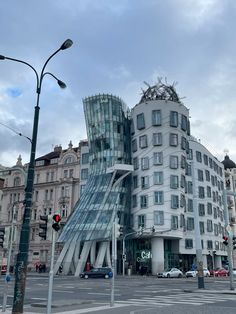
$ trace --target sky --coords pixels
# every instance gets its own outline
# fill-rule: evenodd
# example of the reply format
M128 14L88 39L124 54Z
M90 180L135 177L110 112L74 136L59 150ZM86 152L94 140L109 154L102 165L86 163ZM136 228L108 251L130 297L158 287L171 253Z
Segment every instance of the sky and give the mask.
M67 89L60 89L55 80L49 76L44 76L40 98L40 111L36 157L52 151L54 146L60 144L67 149L70 139L74 146L78 146L79 141L86 138L86 132L82 100L86 97L101 93L106 93L118 96L131 108L139 102L142 88L146 88L145 81L154 86L160 76L170 84L177 82L176 89L184 104L190 111L191 133L222 162L226 149L230 157L236 162L236 116L235 112L236 94L236 43L235 39L236 19L236 1L231 0L67 0L7 0L0 3L0 55L22 60L32 65L39 74L46 60L69 37L73 42L73 46L66 50L60 51L48 64L46 70L52 73L67 84ZM14 166L20 153L24 164L29 162L30 150L30 141L14 132L21 133L30 138L32 137L34 110L36 103L36 77L33 71L26 65L7 60L0 60L0 164L7 166Z

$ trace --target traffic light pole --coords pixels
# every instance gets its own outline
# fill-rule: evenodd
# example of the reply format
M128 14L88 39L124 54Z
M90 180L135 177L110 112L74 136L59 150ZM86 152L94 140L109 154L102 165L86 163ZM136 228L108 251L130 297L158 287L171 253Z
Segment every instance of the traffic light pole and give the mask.
M230 290L234 290L233 281L233 272L232 259L233 241L233 236L229 230L228 228L230 228L229 221L229 216L227 204L227 195L231 195L236 196L236 193L231 192L226 190L223 190L223 198L224 210L225 226L229 236L228 237L228 242L227 251L229 266L230 287Z
M115 281L116 263L116 221L113 222L112 231L112 271L113 275L111 281L111 294L110 307L113 307L114 305L114 297Z
M56 233L53 229L52 232L52 243L51 260L49 276L49 280L48 297L47 310L47 314L51 314L52 295L53 281L54 268L54 264L55 246Z

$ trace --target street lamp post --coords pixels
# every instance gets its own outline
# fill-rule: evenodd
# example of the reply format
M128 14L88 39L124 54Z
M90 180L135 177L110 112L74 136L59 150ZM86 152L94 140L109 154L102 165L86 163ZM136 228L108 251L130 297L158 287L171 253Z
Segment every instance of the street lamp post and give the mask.
M23 313L23 309L25 292L26 277L27 271L28 255L29 245L30 223L31 212L33 191L34 177L35 163L35 155L36 149L38 128L39 114L40 107L39 106L39 102L43 78L47 73L57 80L58 85L62 88L64 88L67 86L55 76L49 72L44 72L46 66L52 57L54 57L60 50L64 50L72 46L73 42L68 38L46 61L39 75L33 66L26 62L21 60L8 57L0 55L0 60L8 60L17 62L25 64L33 70L36 76L37 84L36 92L37 94L37 100L34 113L33 129L31 143L31 147L30 160L28 168L27 179L25 191L25 197L24 202L25 208L23 217L23 221L21 230L19 246L19 251L17 255L17 259L15 267L15 283L13 303L12 313L15 314Z

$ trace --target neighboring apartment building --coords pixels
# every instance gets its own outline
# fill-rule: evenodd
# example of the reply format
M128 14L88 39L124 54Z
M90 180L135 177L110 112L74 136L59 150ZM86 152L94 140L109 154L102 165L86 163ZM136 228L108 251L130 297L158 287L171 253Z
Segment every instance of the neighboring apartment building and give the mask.
M164 269L175 266L188 270L196 260L195 237L194 229L192 169L194 169L197 198L197 209L198 213L204 266L211 268L213 263L217 267L221 267L226 261L226 254L222 238L225 228L222 197L224 186L224 176L223 165L199 142L190 135L189 111L181 102L173 86L168 86L159 81L157 85L150 87L145 91L139 103L127 114L130 122L130 132L128 137L128 121L121 117L126 117L127 112L118 100L114 96L102 95L85 98L84 107L87 127L89 156L89 179L83 189L85 193L70 219L66 225L59 239L67 248L58 260L56 268L62 264L65 273L72 272L77 276L87 261L95 266L110 265L110 255L111 223L110 214L114 213L114 204L120 204L120 199L126 202L125 214L126 219L122 221L127 232L133 233L126 241L126 263L136 272L143 266L147 267L153 274ZM104 173L109 173L109 166L127 165L133 164L131 193L127 195L125 179L121 184L124 188L116 191L116 198L110 203L115 191L111 188L115 182L107 180L106 185L101 181ZM118 240L118 272L121 271L122 251L121 242ZM104 220L104 231L98 230L101 226L99 219L106 212L106 225ZM106 186L108 195L103 193ZM125 128L127 137L123 136ZM99 174L99 179L93 174ZM73 269L75 260L77 266ZM124 156L124 152L131 155Z
M64 225L80 195L79 177L80 173L80 151L79 147L73 148L71 141L66 149L56 145L53 151L36 159L35 164L35 170L34 191L32 211L31 216L29 258L29 267L34 267L38 263L49 265L51 249L51 238L44 240L39 237L39 224L41 215L48 215L59 212L62 218L61 224ZM14 253L13 260L17 253L24 207L23 205L25 184L27 172L27 166L23 166L19 156L16 166L4 170L4 181L3 195L2 212L0 220L5 226L9 226L12 221L12 217L14 202L16 207L16 222L13 249Z

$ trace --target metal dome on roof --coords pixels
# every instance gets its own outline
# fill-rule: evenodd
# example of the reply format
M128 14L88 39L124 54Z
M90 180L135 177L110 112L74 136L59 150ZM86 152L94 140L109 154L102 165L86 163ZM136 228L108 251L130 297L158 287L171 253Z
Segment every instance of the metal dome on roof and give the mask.
M225 171L227 169L229 169L236 168L236 164L231 160L227 154L226 153L224 160L222 162L224 166Z

